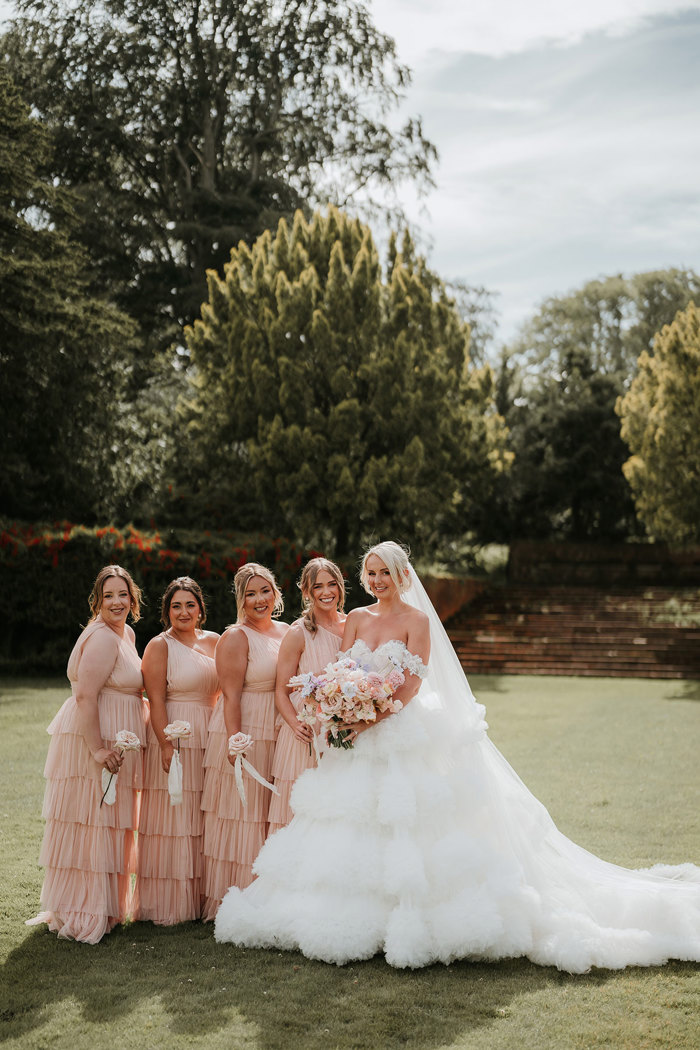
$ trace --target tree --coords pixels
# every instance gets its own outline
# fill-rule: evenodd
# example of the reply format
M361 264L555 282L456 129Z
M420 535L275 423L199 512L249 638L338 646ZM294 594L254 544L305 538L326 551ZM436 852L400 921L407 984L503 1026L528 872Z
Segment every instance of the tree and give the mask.
M618 538L637 531L633 501L621 470L628 451L621 437L614 403L630 384L641 352L651 350L655 332L700 292L700 278L691 271L671 270L591 281L569 296L548 298L500 360L496 377L497 403L509 426L515 461L507 486L502 487L490 517L502 527L498 538L508 539L516 535L584 540Z
M344 203L363 193L371 201L406 178L425 186L435 153L415 118L393 131L386 119L409 80L408 70L397 61L393 41L376 30L363 3L353 0L247 0L74 0L18 0L19 15L4 44L26 97L50 128L55 146L52 175L80 192L81 241L91 253L97 277L155 342L165 345L196 317L206 293L205 270L221 268L234 244L243 239L250 243L265 229L306 203L331 200Z
M282 219L274 236L267 231L250 249L241 242L221 276L209 273L209 300L188 336L194 375L187 446L193 454L189 464L189 503L212 519L240 526L264 525L345 556L371 536L395 535L431 549L449 535L462 535L470 526L480 502L488 496L496 473L507 465L504 429L492 406L490 370L468 370L468 331L441 283L416 254L407 234L399 249L392 238L387 274L384 279L370 229L333 208L325 215L315 214L310 223L297 211L291 231Z
M0 370L7 401L0 438L0 501L6 514L30 519L67 516L90 519L109 484L110 473L120 453L117 443L121 412L120 395L124 372L124 350L133 334L131 323L111 305L87 291L89 270L84 252L70 239L70 201L36 173L47 162L48 142L41 125L32 118L6 72L0 69Z
M652 355L645 350L640 356L638 372L627 393L616 403L622 426L622 436L632 454L623 465L623 471L633 491L638 515L653 537L673 543L691 543L700 541L700 312L693 302L656 336Z

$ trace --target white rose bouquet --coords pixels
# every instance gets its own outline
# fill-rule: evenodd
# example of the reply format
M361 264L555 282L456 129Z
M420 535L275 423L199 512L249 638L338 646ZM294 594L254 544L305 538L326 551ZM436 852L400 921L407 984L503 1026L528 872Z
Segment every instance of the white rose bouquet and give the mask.
M192 734L191 724L184 720L177 720L167 725L163 731L166 738L171 742L176 741L177 747L172 756L168 777L168 789L171 806L183 804L183 774L180 756L180 740L188 738Z
M141 748L141 743L137 735L127 730L120 730L116 736L114 746L122 755L127 751L139 751ZM116 779L118 774L109 772L108 770L103 768L102 773L102 784L103 794L100 803L100 808L103 804L113 805L116 800Z

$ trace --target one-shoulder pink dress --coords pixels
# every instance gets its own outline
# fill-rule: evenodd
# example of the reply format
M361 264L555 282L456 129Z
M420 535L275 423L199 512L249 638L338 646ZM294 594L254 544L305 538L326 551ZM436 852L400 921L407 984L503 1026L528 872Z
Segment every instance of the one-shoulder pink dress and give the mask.
M45 922L61 937L95 944L128 914L131 903L131 876L136 870L135 832L138 820L138 791L142 788L143 751L126 751L117 779L115 804L102 804L102 767L94 760L79 727L78 707L75 695L81 660L88 640L97 632L112 630L99 616L85 628L75 645L68 663L68 676L74 691L47 728L51 738L44 774L47 780L43 810L46 826L39 860L46 870L41 896L42 911L31 923ZM133 642L125 636L120 640L115 663L98 699L100 729L105 747L113 747L118 732L126 730L137 735L144 746L146 742L147 709L142 697L143 684L139 657Z
M211 719L204 763L205 771L202 807L204 814L204 920L213 920L221 900L230 886L246 887L253 880L252 865L267 835L271 792L244 772L244 781L247 805L242 805L236 786L234 769L227 758L227 740L222 697L217 704ZM255 741L245 757L266 780L270 780L276 733L274 695L276 668L281 638L264 634L239 623L234 629L245 631L249 648L248 662L241 697L241 731L251 735Z
M269 823L269 834L287 825L293 816L289 801L292 789L297 778L307 769L316 765L316 751L295 737L287 723L282 720L275 749L272 770L273 781L280 794L271 797L268 819ZM305 646L300 658L297 673L319 672L336 659L340 648L341 638L325 628L318 626L314 634L305 629ZM301 691L290 693L290 699L298 712L302 702Z
M168 790L168 775L162 770L160 746L150 725L139 824L139 859L134 917L163 925L170 925L201 918L203 899L201 882L202 870L203 817L201 807L203 780L203 762L210 719L219 691L218 678L214 659L188 646L164 632L168 649L166 699L167 723L183 720L190 723L192 735L180 740L180 758L183 774L183 798L179 805L171 805Z

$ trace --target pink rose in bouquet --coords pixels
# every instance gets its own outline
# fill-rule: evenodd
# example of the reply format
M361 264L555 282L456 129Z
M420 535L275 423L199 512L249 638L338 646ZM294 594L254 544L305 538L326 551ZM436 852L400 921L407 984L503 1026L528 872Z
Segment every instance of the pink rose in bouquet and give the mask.
M394 698L395 692L406 679L399 668L393 668L386 677L367 669L350 657L343 657L317 675L309 674L296 676L289 681L289 686L301 690L304 701L297 716L302 723L313 726L320 722L330 746L348 749L353 746L348 726L360 721L369 722L376 721L377 715L388 711L394 713L401 709L402 702Z

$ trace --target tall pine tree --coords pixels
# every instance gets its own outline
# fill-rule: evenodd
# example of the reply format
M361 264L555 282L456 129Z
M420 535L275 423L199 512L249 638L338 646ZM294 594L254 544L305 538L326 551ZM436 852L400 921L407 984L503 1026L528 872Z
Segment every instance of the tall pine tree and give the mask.
M384 277L369 227L333 208L307 222L299 211L290 230L282 219L274 236L267 232L250 248L240 243L221 277L209 274L209 301L188 335L193 367L193 394L189 407L189 479L183 479L199 513L227 523L276 529L342 555L372 536L392 535L430 547L469 529L498 472L507 466L504 428L493 408L490 371L470 371L468 360L468 331L443 287L405 235L399 250L392 240L388 270Z

